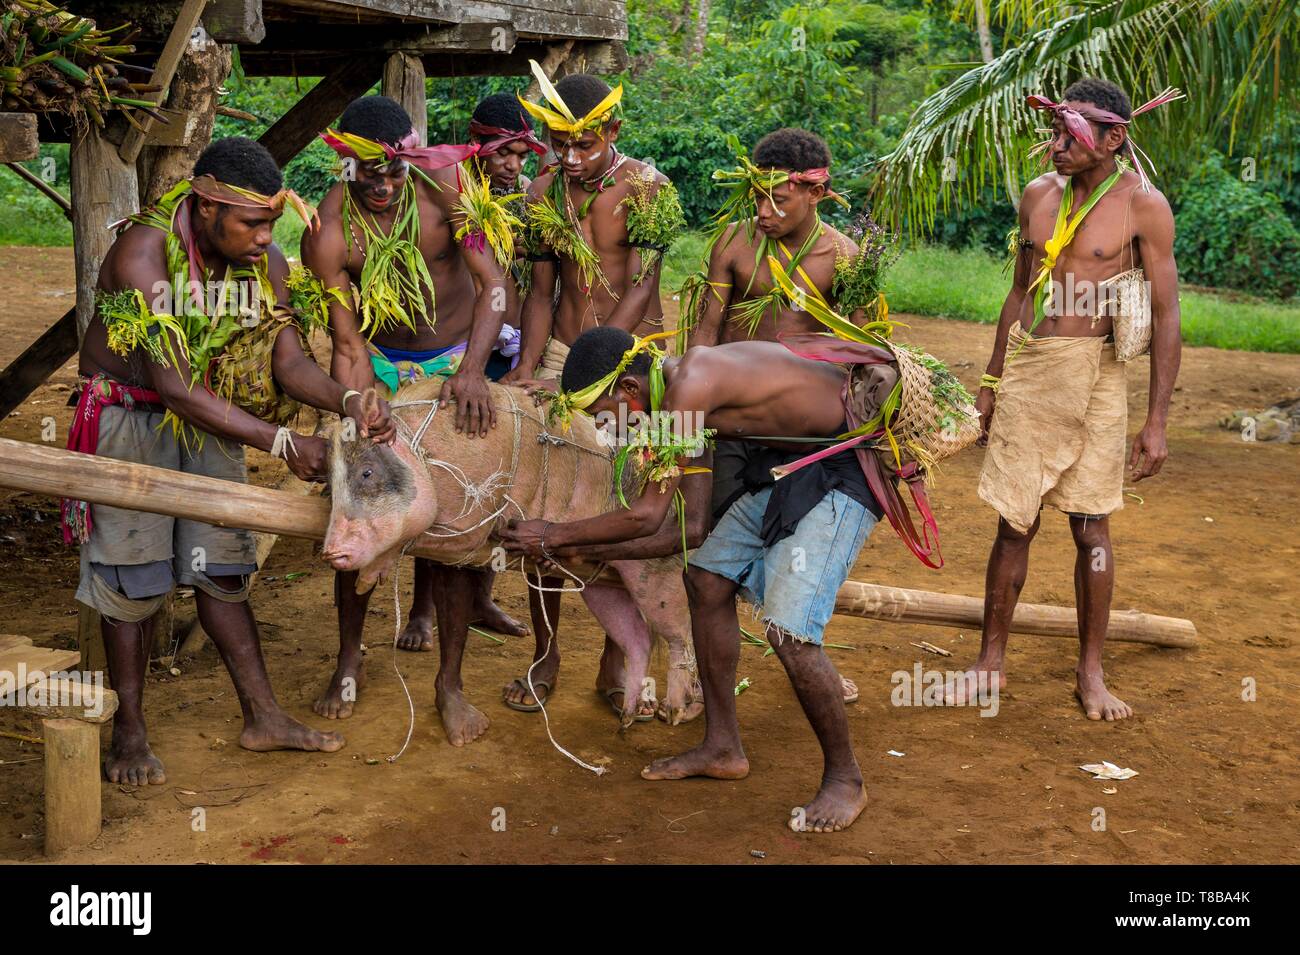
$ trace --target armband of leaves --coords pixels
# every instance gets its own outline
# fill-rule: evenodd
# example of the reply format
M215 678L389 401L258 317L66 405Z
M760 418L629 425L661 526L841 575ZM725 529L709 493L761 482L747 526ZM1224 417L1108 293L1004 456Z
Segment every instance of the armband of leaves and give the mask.
M641 268L633 278L633 284L639 285L651 273L685 228L685 220L677 191L671 182L664 183L654 192L654 174L648 171L645 175L634 176L629 180L630 194L621 202L627 209L627 230L630 245L640 252Z
M485 246L491 249L496 260L503 270L508 270L515 259L514 235L524 224L512 211L510 203L524 194L516 193L498 196L492 193L490 177L482 175L463 188L455 208L466 217L464 223L457 231L455 237L469 248L482 251Z

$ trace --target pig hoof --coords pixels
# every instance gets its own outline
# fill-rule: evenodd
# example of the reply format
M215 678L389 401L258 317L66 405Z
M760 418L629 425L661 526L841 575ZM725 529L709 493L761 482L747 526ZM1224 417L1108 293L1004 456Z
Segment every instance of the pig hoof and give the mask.
M448 741L454 746L462 746L477 739L487 731L489 724L488 718L479 710L467 701L462 694L440 696L437 705Z
M417 617L413 616L408 621L397 641L397 648L408 651L432 651L434 644L432 619L427 617Z
M672 706L665 700L660 702L655 715L659 719L673 726L692 721L704 713L704 706L702 702L694 701L681 706Z

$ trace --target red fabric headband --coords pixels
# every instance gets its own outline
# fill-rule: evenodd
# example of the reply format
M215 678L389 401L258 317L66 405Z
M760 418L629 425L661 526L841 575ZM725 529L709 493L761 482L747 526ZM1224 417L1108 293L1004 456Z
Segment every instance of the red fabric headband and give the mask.
M537 139L531 127L524 130L514 130L488 125L471 120L469 127L470 135L478 138L480 142L476 144L477 154L481 156L493 153L514 142L521 142L538 155L544 155L548 148Z
M377 143L383 150L387 161L401 159L429 173L453 166L476 154L479 148L476 144L418 147L419 135L413 130L397 144ZM341 156L361 159L351 147L327 131L319 135L322 140Z

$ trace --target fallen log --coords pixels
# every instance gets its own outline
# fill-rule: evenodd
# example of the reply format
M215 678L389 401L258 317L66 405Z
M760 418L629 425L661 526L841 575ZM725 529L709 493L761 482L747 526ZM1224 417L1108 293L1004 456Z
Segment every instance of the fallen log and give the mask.
M74 495L90 502L200 520L213 524L321 541L328 525L329 503L323 499L82 454L26 442L0 439L0 487L59 497ZM975 629L981 627L983 604L981 598L884 586L848 580L837 594L836 613L886 621ZM1199 645L1194 624L1189 620L1157 616L1133 611L1112 611L1108 639L1192 650ZM1012 631L1047 636L1077 637L1075 609L1023 603L1016 610Z

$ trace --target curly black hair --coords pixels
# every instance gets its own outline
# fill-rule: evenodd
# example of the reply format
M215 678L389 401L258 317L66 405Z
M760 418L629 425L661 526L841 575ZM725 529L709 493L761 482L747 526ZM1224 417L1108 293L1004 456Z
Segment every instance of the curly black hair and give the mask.
M1110 81L1095 77L1084 77L1070 85L1062 95L1062 101L1084 102L1089 103L1127 119L1131 118L1132 112L1131 102L1126 92L1116 84ZM1103 136L1114 124L1099 124ZM1119 152L1123 155L1129 151L1127 137Z
M766 168L775 168L797 172L831 166L831 156L828 146L822 138L806 130L795 128L782 128L765 135L758 143L753 151L752 160L756 165Z
M411 118L402 106L391 98L379 94L357 98L346 107L339 120L338 129L342 132L352 133L382 143L395 144L411 132L413 125Z
M471 119L482 124L514 131L531 130L533 127L525 111L514 94L508 93L496 93L486 97L479 102L472 115Z
M612 326L602 326L589 330L578 337L572 345L565 362L560 383L563 390L570 393L582 390L614 371L624 355L634 344L634 338L629 332ZM649 375L651 360L649 353L643 352L633 359L625 373L635 376Z
M213 141L200 155L193 169L193 176L210 175L224 183L268 195L278 192L282 188L283 180L281 171L266 147L246 137L236 136Z
M576 117L583 117L610 94L611 88L605 81L596 76L588 74L570 74L555 83L555 89Z

